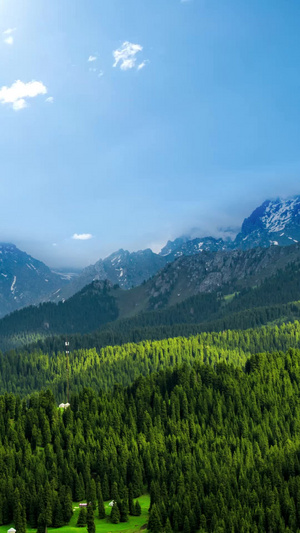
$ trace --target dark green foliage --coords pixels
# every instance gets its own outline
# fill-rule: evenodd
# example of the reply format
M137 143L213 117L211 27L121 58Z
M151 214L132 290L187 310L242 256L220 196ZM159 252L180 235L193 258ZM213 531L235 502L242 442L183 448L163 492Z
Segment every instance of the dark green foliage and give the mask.
M92 504L89 504L87 508L87 529L88 533L95 533L96 527L95 529L94 514L94 510Z
M117 523L126 517L132 500L145 491L150 492L151 504L149 531L202 532L288 533L300 530L300 395L300 349L249 354L253 347L280 346L300 342L299 325L248 332L228 332L196 338L145 344L143 354L149 364L164 356L168 365L171 357L187 357L187 362L146 377L140 377L127 389L117 385L109 392L84 389L73 397L69 414L57 409L57 403L51 391L42 391L22 400L10 393L0 397L0 511L1 525L16 521L23 527L25 513L32 527L43 533L46 527L58 526L70 519L77 480L81 478L85 489L91 493L95 483L97 499L101 500L100 489L108 491L108 498L117 498L110 517ZM94 533L94 508L89 504L89 532ZM243 349L248 355L244 357L245 366L240 365ZM235 365L226 363L229 351ZM211 364L205 365L203 359Z
M77 527L82 527L86 526L87 522L87 511L85 507L84 507L80 509L77 522Z
M158 533L162 532L162 527L161 520L158 508L156 504L154 503L150 512L148 524L148 530L153 533Z
M290 347L296 348L300 347L300 325L297 321L292 324L285 324L279 327L275 326L243 331L223 331L219 333L203 333L194 337L186 338L181 337L156 341L144 341L138 344L130 344L103 348L98 353L95 349L74 351L70 352L70 386L73 393L72 402L76 402L76 394L85 386L90 386L95 390L109 390L117 383L127 386L141 375L147 375L153 372L184 363L192 364L195 360L213 365L219 362L232 363L242 367L251 354L265 351L286 350ZM39 352L19 352L12 351L4 355L0 354L0 392L9 391L26 395L35 390L50 387L59 401L66 401L66 387L65 354L61 352L57 354L43 354ZM49 442L50 435L49 424L45 419L43 429L37 422L32 429L32 446L43 446ZM133 490L139 494L142 486L140 468L135 464L135 475L132 480ZM104 500L109 498L110 488L104 476L101 480ZM84 489L80 481L75 497L78 502ZM89 479L83 479L85 485L84 490L89 491ZM64 414L65 419L72 416L72 411L66 410Z
M103 519L105 517L106 513L105 514L105 509L102 492L100 480L97 483L97 493L98 511L98 515L100 519Z
M136 500L134 508L134 512L135 516L140 516L141 514L141 508L140 504L138 500Z
M115 500L111 510L111 516L110 514L111 520L111 522L114 524L116 524L120 522L120 511L118 505L116 501Z

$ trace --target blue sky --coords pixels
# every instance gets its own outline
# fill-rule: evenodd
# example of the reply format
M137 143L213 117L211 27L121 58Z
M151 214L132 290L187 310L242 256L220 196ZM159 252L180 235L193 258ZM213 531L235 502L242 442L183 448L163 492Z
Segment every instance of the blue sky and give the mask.
M174 238L195 228L198 235L217 234L220 228L239 226L243 218L265 199L299 193L300 162L299 145L300 101L300 3L268 0L113 0L2 0L0 4L0 53L1 241L10 241L51 266L71 265L85 266L121 247L134 250L150 246L157 250L170 238Z

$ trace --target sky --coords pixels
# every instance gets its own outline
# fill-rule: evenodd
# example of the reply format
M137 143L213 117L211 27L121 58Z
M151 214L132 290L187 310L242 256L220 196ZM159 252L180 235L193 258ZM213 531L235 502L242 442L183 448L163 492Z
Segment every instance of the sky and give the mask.
M300 2L279 0L117 0L0 0L0 153L1 159L0 192L1 209L0 242L11 242L52 267L84 267L120 248L132 251L150 247L156 252L170 239L193 232L193 236L219 235L227 228L238 229L244 218L266 199L300 194Z

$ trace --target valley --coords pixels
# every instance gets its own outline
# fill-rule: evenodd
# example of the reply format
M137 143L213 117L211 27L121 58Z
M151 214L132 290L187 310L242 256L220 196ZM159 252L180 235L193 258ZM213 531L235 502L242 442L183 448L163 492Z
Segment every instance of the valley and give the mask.
M11 524L21 533L28 531L74 533L87 529L88 533L115 532L185 533L297 531L300 470L298 456L299 441L300 281L300 244L296 240L298 219L294 212L299 203L292 201L280 206L267 202L243 224L239 247L221 240L180 238L168 243L159 255L148 250L131 254L122 250L71 278L62 273L53 273L52 284L59 283L53 294L5 315L0 321L0 528L4 533ZM11 268L10 296L17 291L19 278L24 274L24 262L33 282L46 272L13 247L7 249L5 267L21 260L17 276ZM293 241L274 244L269 240L285 224L293 233ZM57 408L68 399L68 389L70 393L70 406ZM262 234L262 222L269 233ZM256 247L258 234L261 246Z

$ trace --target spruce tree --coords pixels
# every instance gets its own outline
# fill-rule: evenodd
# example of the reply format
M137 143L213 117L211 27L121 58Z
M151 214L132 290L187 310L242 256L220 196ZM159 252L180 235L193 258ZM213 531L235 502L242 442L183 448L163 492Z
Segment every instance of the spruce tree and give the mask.
M90 504L88 504L87 511L87 527L88 533L95 533L96 527L95 529L94 514L93 506Z
M77 522L77 527L82 527L86 526L87 522L87 511L85 507L81 507L80 510Z
M128 520L128 511L129 513L128 506L128 498L124 498L121 502L120 507L120 522L127 522Z
M153 533L161 533L162 529L162 526L159 512L156 503L154 503L150 512L148 524L148 530L152 532Z
M184 520L183 533L191 533L189 520L187 516L185 516Z
M138 500L136 500L135 505L134 513L135 511L135 516L140 516L142 511L141 508L140 504Z
M120 513L118 505L115 501L114 504L113 504L110 517L111 517L111 522L114 524L116 524L120 522Z
M173 532L170 522L169 518L167 518L166 524L164 529L164 533L173 533Z
M135 515L135 507L133 497L132 486L131 484L129 485L128 500L129 513L132 517L133 516Z
M102 494L101 485L98 489L98 515L100 519L106 518L105 517L106 515L104 503Z

